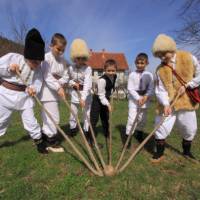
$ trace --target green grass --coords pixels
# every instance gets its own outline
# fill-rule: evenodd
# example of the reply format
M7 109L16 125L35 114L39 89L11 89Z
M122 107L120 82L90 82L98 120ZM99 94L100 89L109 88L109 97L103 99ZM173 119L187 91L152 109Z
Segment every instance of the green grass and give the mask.
M149 151L149 145L140 152L123 173L113 177L98 177L91 174L87 168L75 157L73 152L70 147L66 142L62 143L66 149L66 153L42 155L38 153L32 141L27 135L22 126L20 116L15 112L6 135L0 138L0 199L9 199L13 200L32 199L40 200L47 199L74 199L91 199L106 200L115 199L119 200L126 199L163 199L175 199L186 200L200 199L200 164L197 164L183 158L181 154L181 139L175 128L167 141L170 147L165 150L166 158L160 165L152 165L150 161L152 155ZM127 101L115 101L115 107L113 115L113 125L113 163L115 164L120 154L122 147L120 136L120 130L124 129L127 119ZM153 103L149 111L147 127L146 125L145 130L148 134L153 128L155 112L155 106ZM200 159L199 129L192 148L195 156ZM63 104L61 106L61 125L65 125L68 121L69 115ZM81 143L80 134L73 139L79 148L79 143ZM102 134L98 134L98 141L105 143ZM103 153L105 160L107 160L106 151L104 146ZM38 108L36 108L37 117L40 118ZM130 156L130 152L126 152L126 159ZM139 144L134 141L135 146ZM200 116L200 111L197 115Z

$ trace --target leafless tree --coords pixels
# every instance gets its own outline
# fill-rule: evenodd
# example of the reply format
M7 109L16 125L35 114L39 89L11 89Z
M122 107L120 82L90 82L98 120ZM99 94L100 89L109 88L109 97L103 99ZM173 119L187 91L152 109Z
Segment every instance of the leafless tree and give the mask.
M8 5L9 7L7 14L8 16L8 20L10 27L10 28L13 38L14 41L20 44L24 44L24 40L28 30L29 30L29 25L28 25L26 13L19 11L19 14L14 13L12 5Z
M25 9L20 9L18 13L14 12L13 5L14 4L9 4L7 5L8 9L6 10L8 10L7 14L8 20L10 27L10 28L12 35L12 40L13 40L17 43L24 45L26 35L29 29L33 27L30 26L30 17L26 11ZM45 50L48 51L49 42L43 35L43 38L45 42ZM22 5L19 7L23 7L23 1L17 3L19 3Z
M177 37L176 39L178 43L184 45L188 45L193 49L193 53L199 58L200 58L200 0L185 0L183 3L183 4L180 9L179 15L181 18L183 22L183 26L178 30L176 30Z

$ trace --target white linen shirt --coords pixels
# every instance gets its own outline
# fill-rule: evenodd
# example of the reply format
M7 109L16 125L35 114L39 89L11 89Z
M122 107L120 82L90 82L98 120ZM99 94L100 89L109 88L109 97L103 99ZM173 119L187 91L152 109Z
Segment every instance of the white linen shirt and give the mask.
M41 67L46 67L46 63L42 61L41 65L34 70L31 70L31 69L25 61L24 56L16 53L9 53L4 56L0 58L0 78L11 83L22 85L24 85L24 84L21 79L17 76L17 74L10 72L10 65L13 64L18 64L21 71L21 76L23 80L25 80L28 86L33 88L36 90L36 94L38 94L41 88L43 79L42 76L42 72ZM11 100L7 99L11 97L9 97L4 101L10 102L14 104L18 102L18 104L16 104L16 109L21 110L25 109L28 107L33 107L34 103L33 98L29 96L27 92L20 92L8 89L3 86L0 86L1 88L1 92L3 92L8 94L13 98ZM13 100L14 98L15 100L15 96L19 98L15 103Z
M49 52L45 54L45 61L49 64L48 67L43 70L43 76L44 80L40 94L40 100L44 102L45 101L58 101L59 99L59 95L58 97L57 91L62 85L68 83L69 79L68 70L68 62L62 57L56 59L52 53L53 52ZM58 79L58 80L51 75L55 74L61 77L62 78Z
M85 101L87 98L87 97L91 96L92 82L92 70L90 66L82 66L78 67L74 64L69 67L69 83L71 98L71 102L74 103L79 103L79 97L77 91L72 88L74 83L79 82L82 86L83 84L83 90L80 91L81 96L80 98Z
M154 83L153 74L150 72L144 70L143 72L134 71L129 74L128 80L128 84L127 88L129 96L129 101L133 102L131 103L132 107L134 102L135 107L138 107L137 101L141 98L141 94L140 96L137 91L146 91L145 95L149 97L150 97L153 95L154 91ZM148 100L142 107L145 108L148 104Z

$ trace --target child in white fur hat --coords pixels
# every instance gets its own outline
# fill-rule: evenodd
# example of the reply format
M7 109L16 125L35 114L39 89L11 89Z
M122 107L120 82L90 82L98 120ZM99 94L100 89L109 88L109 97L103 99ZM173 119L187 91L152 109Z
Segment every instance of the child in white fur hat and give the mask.
M91 96L92 80L92 70L90 66L87 66L87 61L89 57L89 50L85 41L81 39L76 39L71 43L70 54L71 60L72 60L74 64L69 67L69 79L70 77L69 83L71 99L71 108L73 112L77 115L78 113L78 108L79 104L82 109L84 108L83 119L84 125L83 129L87 136L89 129L89 123L88 119L90 118ZM69 122L70 127L70 131L71 137L75 135L77 131L77 123L75 118L73 114L71 112Z
M164 151L165 147L165 140L170 133L175 123L178 127L179 131L183 138L182 143L183 155L191 158L195 158L191 153L191 144L193 140L197 130L197 123L196 114L195 110L198 108L199 104L192 101L186 92L186 88L194 88L200 85L200 65L197 60L198 59L189 52L177 50L175 41L171 37L161 34L157 36L154 42L152 50L154 56L160 58L161 64L157 68L156 72L157 78L156 82L155 91L159 104L159 113L156 117L156 124L161 120L161 114L163 113L167 117L164 122L156 132L155 134L156 146L156 151L153 157L153 162L160 162L163 158ZM185 85L181 85L181 84L176 77L172 72L173 68L176 72L186 83ZM170 106L178 91L181 95L172 109Z
M53 78L47 82L47 80L44 80L41 92L40 93L40 99L44 107L49 112L56 123L57 124L59 124L60 120L58 102L59 104L60 97L63 97L65 92L64 91L64 86L68 83L69 79L68 72L68 64L66 60L64 59L63 54L65 50L67 43L66 39L63 35L59 33L55 33L52 38L51 41L51 51L45 54L45 59L47 63L48 61L49 67L48 71L52 74ZM42 128L43 136L46 142L48 150L54 152L62 152L65 150L60 146L59 146L57 134L57 130L55 125L44 110L42 110L42 116L43 124Z

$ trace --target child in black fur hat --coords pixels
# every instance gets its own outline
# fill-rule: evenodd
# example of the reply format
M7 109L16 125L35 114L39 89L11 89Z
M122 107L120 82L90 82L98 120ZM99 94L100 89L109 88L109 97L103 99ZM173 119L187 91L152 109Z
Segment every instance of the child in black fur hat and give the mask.
M0 58L0 77L1 81L0 90L0 136L5 134L8 126L11 115L16 110L20 112L24 128L26 129L31 137L34 141L37 147L37 150L41 153L47 153L45 144L43 140L42 140L40 127L34 115L33 106L34 108L34 101L32 96L36 95L41 90L42 81L41 64L45 68L46 64L41 62L44 60L45 44L38 30L34 28L27 33L25 41L24 56L16 53L9 53ZM22 79L26 81L28 86L24 85L22 81L17 75L17 71L21 73Z

